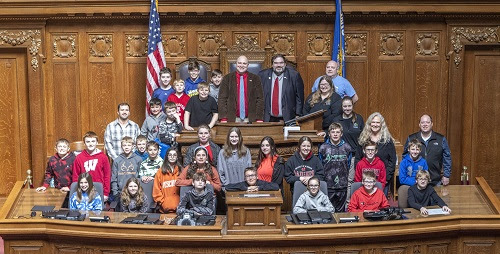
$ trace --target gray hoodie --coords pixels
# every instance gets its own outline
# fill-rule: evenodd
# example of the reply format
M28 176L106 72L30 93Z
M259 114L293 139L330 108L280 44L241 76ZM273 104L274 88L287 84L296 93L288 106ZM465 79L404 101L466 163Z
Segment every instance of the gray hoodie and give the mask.
M122 152L113 162L112 168L111 185L111 195L115 196L120 194L127 180L132 177L135 177L139 169L142 159L141 157L134 153L133 153L127 158Z
M158 127L160 123L166 119L166 114L162 112L161 112L155 117L149 114L146 118L141 128L141 135L142 135L146 136L148 141L154 140L154 139L158 137Z
M316 196L312 196L309 191L304 192L299 198L296 203L294 209L293 207L293 212L294 214L301 213L305 213L310 209L315 209L319 211L323 211L332 212L334 211L334 208L331 203L327 195L323 193L323 192L319 190L317 195Z

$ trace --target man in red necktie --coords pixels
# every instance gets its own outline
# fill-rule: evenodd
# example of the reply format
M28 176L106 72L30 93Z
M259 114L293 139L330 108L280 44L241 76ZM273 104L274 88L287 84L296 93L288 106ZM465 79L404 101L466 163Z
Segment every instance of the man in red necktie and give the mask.
M304 85L300 74L292 68L286 66L286 60L284 56L280 54L277 54L271 59L272 63L272 68L266 69L259 72L263 87L264 101L265 105L264 110L264 121L269 122L277 122L281 120L287 121L301 115L304 98Z
M249 65L248 58L244 56L240 56L237 60L236 65L236 71L230 73L223 77L220 87L219 94L218 107L219 117L221 122L262 122L263 116L263 92L260 77L247 71Z

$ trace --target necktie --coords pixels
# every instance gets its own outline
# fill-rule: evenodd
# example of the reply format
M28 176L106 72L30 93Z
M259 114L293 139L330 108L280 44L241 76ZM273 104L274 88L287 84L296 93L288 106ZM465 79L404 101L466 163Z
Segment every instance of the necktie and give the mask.
M272 103L272 115L277 117L278 115L279 117L279 84L278 77L276 77L273 88Z
M240 113L239 118L242 120L244 120L246 115L245 110L245 99L244 80L243 75L240 75L240 80L239 85L240 83L239 96L239 111Z

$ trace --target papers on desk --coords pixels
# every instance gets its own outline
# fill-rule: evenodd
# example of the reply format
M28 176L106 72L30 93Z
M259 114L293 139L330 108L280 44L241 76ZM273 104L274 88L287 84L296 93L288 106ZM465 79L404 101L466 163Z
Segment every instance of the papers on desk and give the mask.
M252 198L269 197L274 197L274 194L265 194L251 193L247 193L249 194L245 194L239 195L245 198Z
M428 213L428 215L449 215L449 213L444 211L440 208L436 208L432 209L427 209Z

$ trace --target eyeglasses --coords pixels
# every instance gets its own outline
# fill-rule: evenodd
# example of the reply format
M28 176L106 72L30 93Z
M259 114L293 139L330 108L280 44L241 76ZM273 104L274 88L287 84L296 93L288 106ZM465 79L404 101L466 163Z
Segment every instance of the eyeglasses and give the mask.
M252 178L256 177L256 174L253 174L249 175L245 175L245 178Z
M318 188L321 186L319 185L308 185L309 188Z

